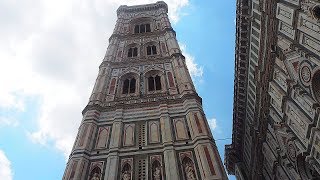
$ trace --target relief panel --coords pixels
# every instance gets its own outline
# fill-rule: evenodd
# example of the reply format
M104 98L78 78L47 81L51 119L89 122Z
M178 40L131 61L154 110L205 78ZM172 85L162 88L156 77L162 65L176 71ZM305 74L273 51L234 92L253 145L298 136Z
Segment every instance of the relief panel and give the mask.
M275 82L281 87L283 91L287 92L287 88L288 88L286 80L287 79L286 77L279 69L275 68L274 72L274 76L273 77Z
M279 29L278 30L290 38L293 39L295 38L295 31L292 26L289 25L281 21L279 23L279 27L278 25Z
M183 140L188 139L187 129L184 118L176 118L178 119L173 119L174 128L176 139L177 140Z
M149 143L159 143L160 141L160 134L159 125L159 121L150 121L149 123L148 121L149 131Z
M150 159L149 170L149 179L154 180L163 180L165 176L164 175L164 170L163 166L162 157L161 155L153 155L148 159Z
M121 159L120 168L120 180L133 180L134 172L133 162L133 158L124 158L126 159Z
M294 89L291 96L294 101L303 109L305 113L309 115L311 119L314 119L315 117L315 113L316 113L314 109L313 108L313 104L311 99L307 94L299 93L299 90L295 89Z
M97 141L96 144L96 148L99 149L103 148L107 148L108 142L109 142L110 126L106 126L104 127L100 127L98 131Z
M300 33L299 43L305 47L309 50L317 54L320 54L320 44L319 40L316 39L306 34L302 33Z
M88 180L101 180L102 178L103 170L102 172L104 163L103 161L98 161L100 162L92 162L90 166Z
M283 0L285 1L295 5L299 5L300 1L301 0Z
M277 8L276 17L280 20L291 26L293 25L294 13L294 9L287 5L285 5L281 3L277 3Z
M134 134L135 136L135 124L126 124L124 125L123 138L123 146L131 146L135 145Z
M288 117L287 120L287 124L300 140L303 142L304 146L307 146L308 138L307 138L309 130L310 130L310 126L312 123L309 119L300 112L299 108L295 106L292 102L288 102L287 105L286 109L286 113Z
M282 104L284 93L277 87L278 86L273 83L275 82L270 82L269 87L269 93L271 97L271 103L273 106L278 112L281 116L283 116L283 112L281 106L282 108Z
M298 25L297 23L297 28L303 32L319 40L320 38L320 24L315 21L307 16L306 14L300 13L299 12Z
M180 152L179 154L180 168L182 171L182 179L185 180L199 180L199 179L196 172L197 172L194 159L191 151L186 151L188 152Z

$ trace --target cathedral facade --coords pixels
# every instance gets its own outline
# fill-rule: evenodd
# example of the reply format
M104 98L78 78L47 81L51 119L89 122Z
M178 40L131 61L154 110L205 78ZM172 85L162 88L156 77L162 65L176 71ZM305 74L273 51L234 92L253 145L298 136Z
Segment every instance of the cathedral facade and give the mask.
M235 83L232 144L225 146L225 164L229 174L235 174L238 179L254 180L259 179L292 179L297 180L320 179L320 57L320 0L237 0L237 13Z
M200 180L227 179L226 174L202 107L202 101L196 91L186 65L185 58L182 54L176 39L176 35L170 24L167 13L168 9L166 3L160 1L153 4L130 6L120 6L117 11L118 18L113 33L109 39L109 45L102 63L99 68L99 73L91 96L88 104L83 111L83 118L70 156L64 173L63 180L176 180Z

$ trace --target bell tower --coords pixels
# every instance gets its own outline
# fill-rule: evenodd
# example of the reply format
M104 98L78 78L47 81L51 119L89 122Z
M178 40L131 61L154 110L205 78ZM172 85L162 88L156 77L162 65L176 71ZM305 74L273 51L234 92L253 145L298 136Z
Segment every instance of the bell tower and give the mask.
M130 6L120 6L117 11L118 18L113 33L109 39L109 45L102 63L99 68L99 73L91 96L88 104L83 111L83 117L63 178L65 180L198 180L227 179L227 177L202 108L202 100L197 94L185 62L185 58L182 54L176 39L176 35L170 24L167 13L168 9L166 3L160 1L153 4Z

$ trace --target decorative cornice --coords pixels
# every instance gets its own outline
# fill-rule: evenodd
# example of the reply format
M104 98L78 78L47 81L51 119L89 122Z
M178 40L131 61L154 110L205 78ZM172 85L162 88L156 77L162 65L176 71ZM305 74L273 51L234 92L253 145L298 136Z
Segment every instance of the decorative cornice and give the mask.
M160 96L156 95L140 96L132 97L132 99L123 99L123 98L116 101L102 103L100 104L88 104L84 109L82 112L83 116L87 111L91 110L106 111L111 110L115 110L121 108L128 109L132 109L142 107L158 106L161 104L173 104L182 103L186 100L190 99L194 99L200 103L202 106L202 98L196 93L192 93L194 94L185 94L181 96L180 95L174 96L170 95Z
M139 12L148 11L156 10L161 8L165 9L166 13L168 12L168 8L167 4L163 1L158 1L155 3L142 5L130 6L124 5L120 6L117 10L117 13L118 17L121 13L135 13Z
M174 28L166 28L164 29L159 31L155 31L150 33L144 33L132 34L134 33L130 34L125 34L121 33L123 34L114 33L110 36L109 41L110 43L112 39L116 38L121 40L125 39L128 40L133 39L137 39L137 37L158 37L159 35L163 35L167 33L168 32L172 32L176 38L176 32L172 29Z

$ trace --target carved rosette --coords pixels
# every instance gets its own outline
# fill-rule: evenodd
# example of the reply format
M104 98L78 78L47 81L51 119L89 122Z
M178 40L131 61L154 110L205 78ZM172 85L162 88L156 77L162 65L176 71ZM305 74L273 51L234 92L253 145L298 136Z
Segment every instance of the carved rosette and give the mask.
M299 74L301 83L305 86L308 87L310 86L311 81L312 69L309 63L305 62L303 62L300 66L300 70Z

